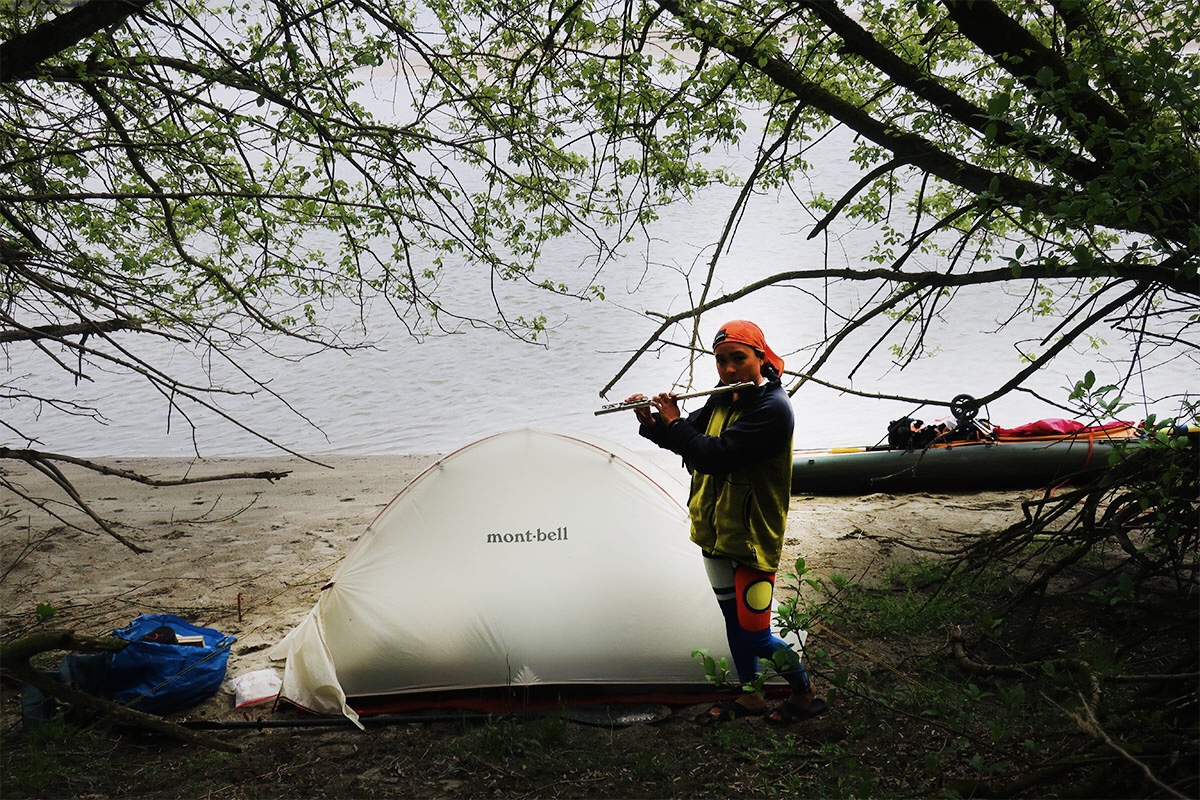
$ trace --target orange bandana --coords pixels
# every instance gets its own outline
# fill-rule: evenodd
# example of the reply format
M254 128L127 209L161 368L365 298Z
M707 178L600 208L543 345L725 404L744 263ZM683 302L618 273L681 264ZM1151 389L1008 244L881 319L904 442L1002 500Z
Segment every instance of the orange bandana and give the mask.
M744 344L762 353L767 361L781 377L783 372L784 362L767 344L763 332L755 323L744 320L735 320L727 323L720 328L713 341L713 350L720 344L728 342Z

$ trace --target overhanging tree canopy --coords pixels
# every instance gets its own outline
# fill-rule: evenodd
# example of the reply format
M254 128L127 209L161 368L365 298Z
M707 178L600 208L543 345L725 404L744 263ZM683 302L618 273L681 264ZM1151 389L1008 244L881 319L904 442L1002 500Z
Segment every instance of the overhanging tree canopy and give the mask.
M844 217L868 220L880 230L871 266L785 271L666 319L656 336L696 314L768 285L816 279L884 282L884 287L816 349L804 372L815 376L849 334L882 316L898 320L887 333L900 339L905 360L922 352L925 328L960 286L1019 281L1029 286L1028 305L1037 309L1039 284L1054 281L1053 301L1061 322L1035 355L981 401L1009 392L1070 344L1103 329L1127 333L1134 349L1176 345L1194 360L1200 208L1200 165L1196 150L1197 97L1196 6L1185 3L1012 2L863 3L853 18L846 5L830 2L764 4L659 2L643 6L643 16L624 15L613 45L641 55L659 48L656 67L635 73L647 85L656 74L678 76L672 87L659 83L661 109L653 121L673 141L695 142L736 133L737 108L745 103L763 111L769 123L746 189L785 186L805 170L805 142L833 123L849 127L858 139L852 158L862 166L863 177L845 196L809 198L806 207L818 213L811 236ZM564 36L559 52L572 58L576 44ZM636 130L635 112L628 112L624 129ZM617 86L636 83L625 70Z
M289 348L288 355L370 343L364 328L370 305L387 305L415 335L474 326L492 327L519 338L538 339L544 320L509 316L498 300L493 314L465 311L440 285L444 265L481 264L485 282L517 281L562 294L575 290L535 275L541 243L568 230L595 242L597 270L611 248L589 220L596 215L624 224L606 189L573 183L591 164L540 142L542 131L496 115L485 95L446 67L433 38L418 30L413 9L399 4L207 3L94 0L72 8L54 3L11 3L0 9L0 261L0 345L10 357L0 394L8 403L37 406L39 423L64 413L103 419L102 411L69 393L45 394L28 376L62 369L83 385L103 373L133 373L159 391L177 424L201 410L247 427L222 409L221 394L273 392L267 378L250 372L243 356L249 349ZM40 450L38 429L15 426L5 421L0 457L28 461L83 505L56 463L69 462L109 472L103 466ZM378 85L402 86L389 119L374 118L360 101ZM0 475L0 484L54 513L52 504ZM278 431L250 431L289 450ZM196 357L181 367L180 350Z
M0 312L0 340L29 371L64 369L85 382L101 370L140 372L184 418L198 406L224 416L212 397L224 391L271 391L251 374L240 389L192 380L166 366L144 339L184 343L237 373L242 347L266 347L279 336L321 347L357 347L363 340L352 313L326 314L335 301L363 307L381 297L415 334L481 324L535 340L543 320L508 317L498 301L493 317L470 316L438 287L445 262L484 264L492 281L529 281L553 292L572 292L567 286L541 281L534 272L541 242L570 229L593 239L601 262L609 248L588 220L610 203L603 193L569 184L556 169L575 179L584 163L540 144L534 129L523 144L521 124L496 118L486 99L449 73L404 6L366 2L329 5L166 3L96 0L66 12L56 4L9 5L0 14L0 113L7 134L0 143L0 257L5 265ZM412 92L396 97L394 119L375 119L360 102L379 76ZM8 400L44 404L49 412L97 414L65 397L37 396L17 377L4 382ZM8 430L17 443L37 442L36 430Z
M812 347L801 380L831 380L829 356L865 329L873 338L855 348L892 354L902 363L922 353L929 324L963 287L1003 281L1028 287L1023 310L1058 315L1058 327L983 402L1012 389L1065 348L1103 328L1129 336L1132 350L1168 346L1194 358L1198 210L1196 8L1187 2L1130 2L696 3L665 0L643 3L291 3L228 5L91 2L61 16L53 5L4 14L2 110L11 137L1 144L6 343L41 351L43 363L79 374L106 367L140 370L175 405L223 388L183 380L145 359L123 332L194 342L230 359L255 335L282 333L324 346L353 346L355 338L320 327L329 298L385 297L414 330L481 322L536 336L539 319L461 320L437 284L444 263L485 263L493 279L541 282L533 270L546 239L581 230L596 245L597 265L664 202L721 180L743 187L708 269L716 277L746 198L758 191L790 191L796 198L797 226L816 236L851 219L875 227L878 244L865 263L786 270L721 295L709 279L693 307L662 319L647 348L682 326L696 333L700 314L771 285L862 281L872 292ZM842 196L800 194L810 143L836 124L853 131L861 180ZM380 71L408 92L396 119L375 119L356 98ZM759 154L744 176L713 168L704 158L712 148L735 145ZM574 288L545 282L549 291L595 292L590 270ZM761 138L745 142L749 115L763 119ZM31 398L76 413L68 398Z

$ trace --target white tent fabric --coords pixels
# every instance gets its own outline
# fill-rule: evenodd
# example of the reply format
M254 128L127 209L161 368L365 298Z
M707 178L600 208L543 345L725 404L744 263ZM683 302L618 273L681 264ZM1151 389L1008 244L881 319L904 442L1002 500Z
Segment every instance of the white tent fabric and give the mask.
M454 452L415 479L381 512L344 559L308 617L270 652L273 658L287 658L281 696L317 713L355 715L346 697L414 693L436 690L547 684L702 684L705 676L691 651L705 648L713 657L728 657L724 628L697 548L689 540L685 485L674 475L645 458L617 446L562 433L525 429L490 436Z

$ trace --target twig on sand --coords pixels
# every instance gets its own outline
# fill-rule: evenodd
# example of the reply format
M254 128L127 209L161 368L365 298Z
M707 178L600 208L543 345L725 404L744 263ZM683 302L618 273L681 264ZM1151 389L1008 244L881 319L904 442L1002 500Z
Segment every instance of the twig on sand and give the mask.
M178 478L157 478L130 470L113 467L98 462L66 455L27 449L0 447L0 460L7 459L23 461L45 476L65 493L75 507L84 512L100 529L133 552L141 554L149 551L119 533L111 523L102 517L88 504L69 478L59 468L58 463L72 464L103 475L116 477L154 487L177 486L225 480L250 479L273 481L286 477L291 471L266 470L254 472L227 473L199 476L186 475ZM50 509L48 499L35 497L0 474L0 485L10 489L19 496L75 530L86 531Z

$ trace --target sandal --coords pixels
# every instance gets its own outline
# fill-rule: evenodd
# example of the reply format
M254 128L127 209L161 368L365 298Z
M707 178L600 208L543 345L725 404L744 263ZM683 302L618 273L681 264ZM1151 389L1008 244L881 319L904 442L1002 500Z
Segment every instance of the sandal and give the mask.
M786 700L770 712L765 721L770 725L783 726L812 719L828 710L828 703L823 698L813 698L806 708Z
M757 709L749 708L733 699L729 699L711 707L708 711L697 716L695 721L700 724L711 724L725 722L729 722L742 717L757 717L766 715L767 708Z

